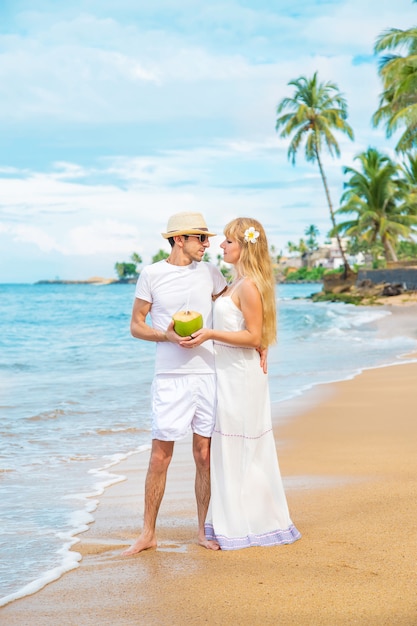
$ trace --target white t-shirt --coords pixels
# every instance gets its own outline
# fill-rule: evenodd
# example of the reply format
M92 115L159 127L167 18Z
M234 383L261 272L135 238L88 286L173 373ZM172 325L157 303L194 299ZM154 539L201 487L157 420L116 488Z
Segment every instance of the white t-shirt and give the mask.
M225 288L226 282L220 271L212 264L204 261L192 263L186 266L180 266L172 265L163 260L146 267L141 271L136 287L135 296L152 304L150 312L153 327L164 332L172 320L172 315L178 311L188 309L200 312L203 317L204 327L212 328L212 295L217 295ZM200 346L191 350L169 342L157 342L155 366L155 373L214 373L214 359L212 341L206 341Z

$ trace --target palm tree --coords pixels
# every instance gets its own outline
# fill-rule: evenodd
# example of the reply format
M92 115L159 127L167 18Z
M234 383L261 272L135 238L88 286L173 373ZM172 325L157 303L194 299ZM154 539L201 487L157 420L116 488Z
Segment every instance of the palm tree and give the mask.
M417 145L417 26L406 30L396 29L389 29L383 32L378 38L375 45L375 53L380 53L386 51L406 49L405 55L391 53L382 57L379 64L379 74L382 80L383 86L379 107L372 118L374 126L385 120L387 137L389 137L402 126L406 126L396 146L397 152L405 152Z
M139 253L134 252L131 256L131 260L137 265L143 264L142 263L142 258Z
M293 252L298 252L298 246L294 243L290 241L287 242L287 247L290 254L295 253Z
M408 188L407 190L408 196L407 200L410 205L417 206L417 154L410 153L406 155L406 161L402 163L400 167Z
M336 130L344 133L353 140L353 131L347 122L347 104L336 84L330 82L322 83L318 80L317 71L309 80L303 76L287 83L295 88L293 97L283 99L277 107L276 131L281 130L280 137L292 136L288 151L288 157L295 165L295 158L299 147L305 140L305 159L310 162L317 162L324 187L334 230L336 225L334 211L326 178L321 159L321 153L324 145L332 156L340 156L340 149L332 131ZM339 236L337 232L337 242L344 264L346 277L350 269ZM282 115L284 110L288 111Z
M318 249L317 237L319 234L319 229L314 225L312 224L306 228L304 232L307 238L305 243L307 247L307 256L308 266L310 268L312 255L314 251Z
M400 164L400 172L404 180L405 195L402 207L401 208L403 212L406 212L411 215L417 215L417 154L408 153L404 162Z
M317 249L318 246L317 239L319 232L318 228L314 225L312 224L306 228L304 232L304 233L307 237L307 241L306 242L310 252L312 252Z
M404 179L400 177L400 167L388 157L374 148L368 148L368 150L357 155L354 160L359 161L361 166L360 170L349 167L344 167L344 173L351 175L349 180L344 184L345 190L341 198L341 206L338 210L337 214L356 214L354 218L338 224L336 228L337 232L346 234L368 244L370 249L376 249L376 244L381 243L383 247L386 261L396 261L397 257L395 249L399 238L409 239L416 228L417 218L415 212L406 201L407 195L407 186Z
M169 253L162 249L159 249L159 250L156 254L152 256L152 264L164 259L168 258L169 254Z
M308 247L304 239L300 238L297 248L301 256L301 260L303 268L305 266L309 267L309 260Z

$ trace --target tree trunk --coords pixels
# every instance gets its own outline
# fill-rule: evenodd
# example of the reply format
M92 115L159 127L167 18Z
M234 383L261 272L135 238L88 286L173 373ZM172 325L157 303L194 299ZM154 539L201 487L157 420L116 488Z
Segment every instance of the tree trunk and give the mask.
M336 222L333 207L331 200L326 177L321 162L319 153L315 145L315 151L318 164L322 180L324 187L329 209L331 220L336 237L339 250L343 261L344 267L344 277L346 278L351 269L349 265L344 252L339 234L336 229Z
M398 260L395 250L387 237L382 237L382 241L384 248L386 260L388 263L388 261L397 262Z

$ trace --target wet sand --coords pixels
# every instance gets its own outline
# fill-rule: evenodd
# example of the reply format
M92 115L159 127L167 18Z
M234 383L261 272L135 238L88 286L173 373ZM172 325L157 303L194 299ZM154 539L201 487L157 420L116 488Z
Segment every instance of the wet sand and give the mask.
M194 471L189 439L177 445L159 518L159 548L128 558L121 557L122 550L132 542L141 527L144 477L148 460L148 452L132 456L114 469L128 479L108 489L101 498L94 522L74 548L84 556L79 567L32 596L13 602L0 610L0 624L41 626L50 625L159 625L163 626L208 625L340 626L357 624L365 626L417 626L417 362L367 371L352 380L318 387L285 405L278 405L275 429L278 452L292 518L303 537L293 545L224 552L210 552L195 544L196 518L193 490Z

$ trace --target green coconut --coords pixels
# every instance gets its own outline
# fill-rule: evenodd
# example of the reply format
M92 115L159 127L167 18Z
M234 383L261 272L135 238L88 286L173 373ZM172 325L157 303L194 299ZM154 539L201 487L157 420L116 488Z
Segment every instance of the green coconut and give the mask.
M180 311L174 314L172 318L174 321L174 329L177 334L183 337L186 337L191 335L195 332L203 327L203 319L201 313L194 311Z

